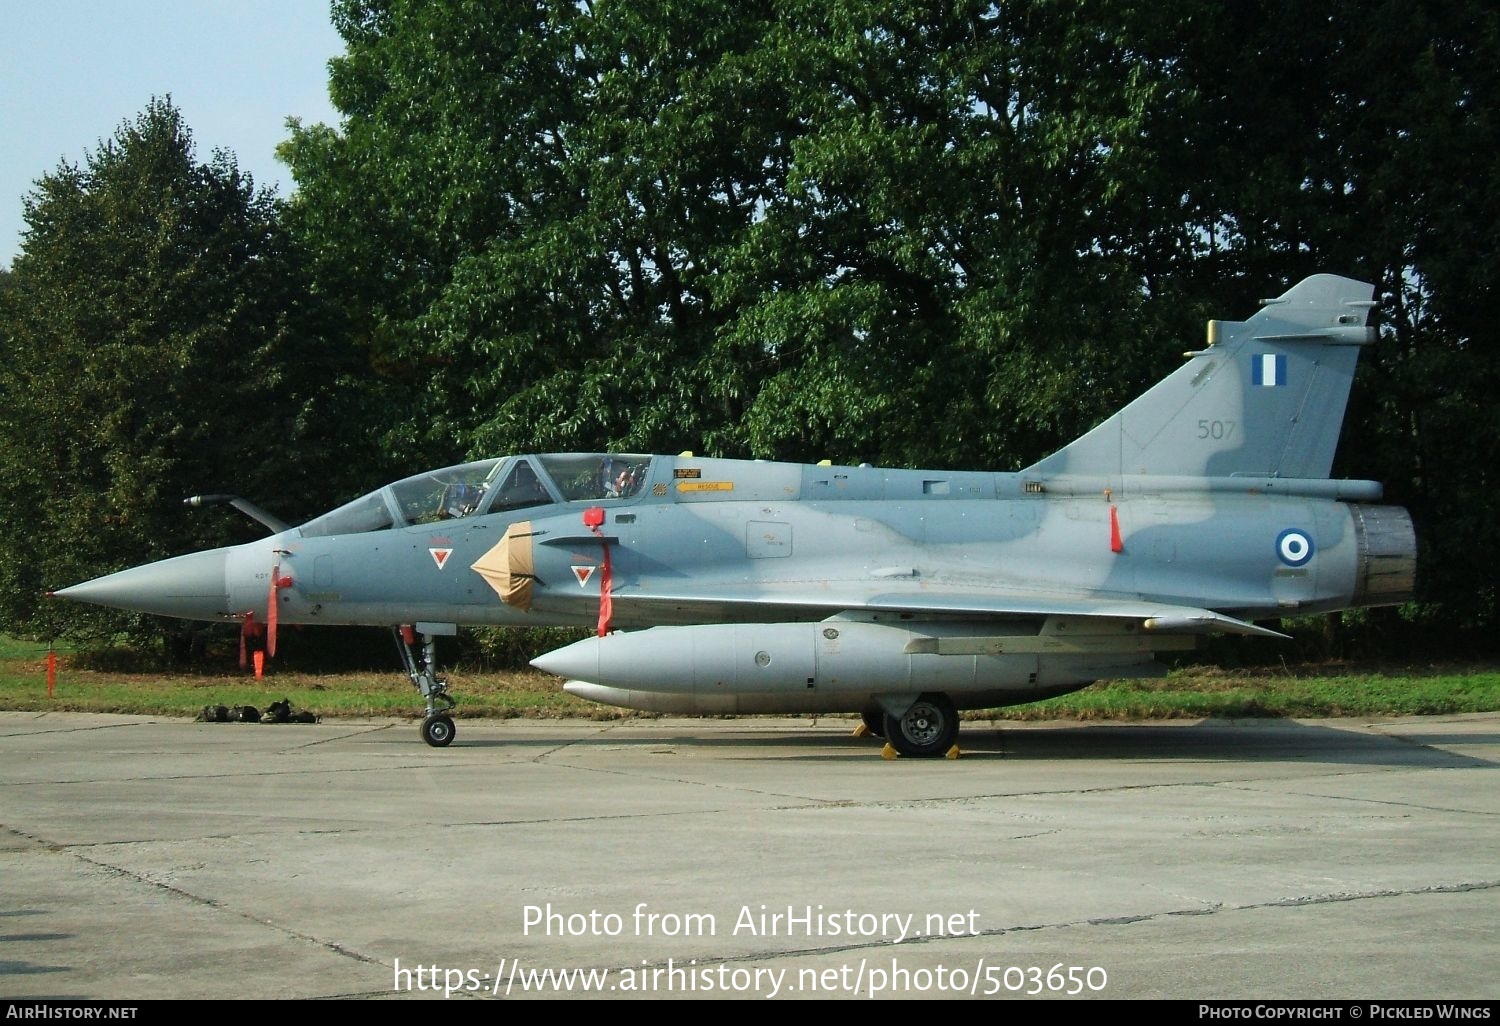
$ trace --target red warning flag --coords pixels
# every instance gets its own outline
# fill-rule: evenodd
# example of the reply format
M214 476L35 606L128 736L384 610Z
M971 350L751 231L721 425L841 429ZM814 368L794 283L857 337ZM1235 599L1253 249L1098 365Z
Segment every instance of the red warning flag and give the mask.
M612 615L612 560L608 542L602 532L601 528L605 521L605 510L601 507L592 507L585 510L582 515L583 522L601 541L602 553L599 613L597 631L599 637L605 636L608 631ZM580 584L587 579L580 577Z
M611 553L606 540L603 544L603 553L601 571L600 600L597 633L599 637L605 636L608 631L612 617L612 572Z
M279 566L273 568L269 590L266 620L266 640L265 651L267 655L274 656L276 649L277 630L279 618L278 611L278 582Z

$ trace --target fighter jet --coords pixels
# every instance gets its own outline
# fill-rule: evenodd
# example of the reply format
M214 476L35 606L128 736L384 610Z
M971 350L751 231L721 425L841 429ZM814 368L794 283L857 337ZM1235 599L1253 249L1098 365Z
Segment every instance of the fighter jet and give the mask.
M1328 478L1359 351L1376 340L1371 285L1327 274L1302 281L1243 322L1209 321L1207 343L1143 395L1064 448L1017 473L905 469L606 452L505 456L422 473L380 488L295 528L249 507L274 533L261 541L171 558L61 589L64 598L175 617L233 621L262 630L273 654L277 624L386 625L396 630L407 675L425 699L422 738L440 748L454 740L453 699L437 665L435 639L467 625L587 625L592 635L533 660L572 693L606 705L685 714L853 713L905 757L953 754L962 710L1014 705L1077 690L1095 681L1164 673L1157 654L1190 649L1209 633L1286 637L1262 620L1405 602L1412 594L1417 547L1407 511L1383 504L1379 482Z

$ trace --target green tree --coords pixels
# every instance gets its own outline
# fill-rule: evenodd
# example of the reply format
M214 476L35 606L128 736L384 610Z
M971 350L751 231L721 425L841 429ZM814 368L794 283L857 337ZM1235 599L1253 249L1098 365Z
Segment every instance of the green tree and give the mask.
M156 100L77 165L64 165L40 179L26 201L24 243L0 298L0 516L9 527L0 543L0 611L7 632L46 636L118 629L127 619L65 603L39 602L43 591L172 554L254 536L258 529L218 512L190 513L181 506L188 494L222 491L244 494L290 521L327 507L351 453L339 451L349 371L320 337L327 324L302 282L298 256L278 222L278 201L255 187L225 152L198 163L190 132L169 100Z
M535 2L484 9L461 3L343 0L334 9L349 52L333 63L333 98L345 115L342 129L297 129L285 152L300 185L294 206L299 231L320 254L320 280L368 322L369 341L419 398L404 444L443 452L622 445L789 458L831 456L901 463L1012 462L1093 414L1069 415L1081 393L1107 403L1137 384L1146 336L1142 281L1175 226L1170 207L1141 198L1140 178L1176 168L1137 142L1156 122L1183 117L1165 47L1174 23L1171 10L1099 1L1075 21L1047 17L1048 5L930 4L894 0L725 5L719 0ZM1154 228L1154 247L1111 248ZM1187 171L1154 184L1170 195ZM1107 354L1111 374L1097 372L1094 354Z
M773 77L788 82L792 138L776 198L730 254L721 286L732 310L721 344L723 379L749 400L742 423L727 425L726 434L747 435L755 455L857 457L898 464L1020 466L1087 427L1152 373L1146 344L1161 327L1180 328L1181 311L1157 294L1155 265L1186 255L1173 204L1151 202L1181 189L1183 174L1168 151L1150 145L1161 124L1184 120L1195 98L1176 89L1167 49L1177 4L1082 3L1061 17L1052 5L848 0L784 5L768 52Z
M413 417L393 446L430 454L503 449L679 446L703 433L698 361L721 315L708 289L717 253L758 210L761 154L772 138L776 94L738 64L766 20L763 5L751 4L733 16L710 0L580 5L549 0L496 6L345 0L334 9L349 52L333 63L332 96L345 116L342 129L299 128L284 150L300 185L293 212L300 231L320 255L319 279L367 324L368 337L386 374L408 383Z
M1490 644L1500 610L1500 531L1493 491L1500 462L1500 350L1491 341L1490 312L1500 298L1500 14L1492 4L1388 0L1372 7L1350 6L1370 27L1367 44L1342 66L1337 85L1351 130L1346 150L1355 166L1352 191L1360 206L1345 224L1363 226L1356 236L1378 260L1387 338L1362 369L1346 465L1388 482L1394 497L1410 507L1420 535L1420 638L1441 652Z

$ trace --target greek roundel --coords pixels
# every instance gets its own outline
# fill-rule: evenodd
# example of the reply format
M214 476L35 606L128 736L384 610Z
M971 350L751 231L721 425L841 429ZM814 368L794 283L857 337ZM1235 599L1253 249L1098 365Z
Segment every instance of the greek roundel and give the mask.
M1306 532L1299 529L1286 529L1279 534L1276 541L1277 556L1281 562L1290 567L1300 567L1306 565L1311 559L1314 553L1314 544L1311 538Z

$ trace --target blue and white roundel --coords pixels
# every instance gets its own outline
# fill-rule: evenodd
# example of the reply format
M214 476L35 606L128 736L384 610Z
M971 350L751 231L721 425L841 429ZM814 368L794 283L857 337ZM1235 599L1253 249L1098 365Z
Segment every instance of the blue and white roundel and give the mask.
M1277 557L1285 564L1292 567L1300 567L1309 562L1314 553L1314 543L1307 533L1299 529L1288 529L1281 532L1276 541Z

